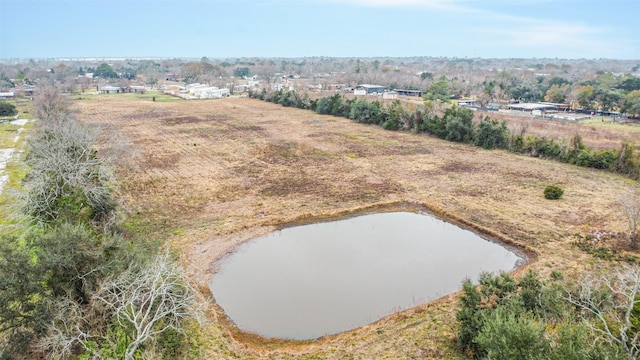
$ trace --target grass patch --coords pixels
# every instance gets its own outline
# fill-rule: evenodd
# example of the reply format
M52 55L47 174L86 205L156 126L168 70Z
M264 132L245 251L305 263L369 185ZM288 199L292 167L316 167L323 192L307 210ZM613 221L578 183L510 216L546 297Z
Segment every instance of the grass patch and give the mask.
M579 121L580 124L585 125L589 125L595 128L608 129L619 131L627 131L640 133L640 124L634 123L614 123L612 119L607 117L596 116L589 119L584 119Z
M153 98L155 97L155 102L178 102L183 101L183 99L157 91L149 91L144 94L131 93L113 94L106 94L88 95L84 94L80 95L75 95L71 98L74 100L93 99L97 100L101 100L110 98L114 98L130 100L145 101L153 102Z
M20 229L21 217L16 215L17 209L21 206L20 201L17 195L23 191L22 182L26 175L28 170L23 160L23 152L26 146L25 135L31 127L31 124L26 124L22 133L17 132L21 126L6 124L0 124L0 149L16 148L14 152L4 168L0 170L0 176L8 176L0 195L0 227L5 233L12 234ZM16 135L18 137L16 142Z

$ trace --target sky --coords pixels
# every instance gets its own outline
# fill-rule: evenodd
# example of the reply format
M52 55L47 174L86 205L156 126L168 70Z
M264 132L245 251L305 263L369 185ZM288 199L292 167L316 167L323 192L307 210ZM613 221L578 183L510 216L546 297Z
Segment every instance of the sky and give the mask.
M320 0L0 0L0 59L108 57L233 58L269 57L276 58L309 57L402 57L425 56L430 57L640 59L640 0Z

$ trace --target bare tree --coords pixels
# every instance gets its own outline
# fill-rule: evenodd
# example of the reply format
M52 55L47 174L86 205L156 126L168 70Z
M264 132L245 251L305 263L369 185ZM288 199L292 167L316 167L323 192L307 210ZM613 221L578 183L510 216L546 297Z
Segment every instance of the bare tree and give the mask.
M111 198L111 191L108 185L111 177L107 167L103 166L94 148L98 136L97 132L81 124L69 114L60 114L41 126L39 133L29 142L32 148L28 161L32 171L27 181L28 192L25 200L26 212L39 221L45 222L57 219L65 211L61 207L60 199L81 194L86 200L91 209L91 217L107 224L111 222L110 217L115 206Z
M46 336L39 339L35 345L40 350L45 354L48 359L60 359L68 358L77 353L77 350L82 349L86 350L85 341L89 340L91 337L87 329L89 328L83 309L75 302L68 298L61 298L55 305L55 316L52 322L48 327Z
M597 276L590 274L581 281L576 292L567 294L567 300L581 310L583 319L585 319L588 326L605 341L612 346L619 347L625 351L629 359L639 359L640 352L640 268L636 266L629 266L618 270L609 276Z
M637 249L639 240L638 231L638 227L640 224L640 198L634 193L630 193L625 197L620 199L619 202L620 203L627 220L628 228L628 237L632 248Z
M125 359L132 359L137 350L146 342L169 329L182 330L181 323L188 318L200 319L200 307L195 296L196 291L183 279L181 268L169 259L169 255L165 253L147 265L137 269L130 269L112 280L106 282L96 296L97 300L101 302L114 313L120 326L130 332L131 341L128 345L125 352Z
M63 95L59 89L52 85L43 85L38 88L33 104L34 112L37 118L45 122L51 118L57 117L62 114L70 114L69 101L67 96Z

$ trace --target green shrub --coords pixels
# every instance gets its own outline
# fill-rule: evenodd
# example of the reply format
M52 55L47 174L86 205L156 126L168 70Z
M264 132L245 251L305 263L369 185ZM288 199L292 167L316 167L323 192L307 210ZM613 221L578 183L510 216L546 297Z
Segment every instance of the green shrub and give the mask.
M486 149L501 148L505 148L507 145L509 137L509 132L505 122L500 123L497 121L491 119L487 116L478 123L474 143L476 145Z
M353 104L350 109L349 118L359 123L372 124L380 125L383 121L382 116L382 111L380 103L377 101L369 102L363 99L357 99Z
M0 101L0 116L13 116L17 114L17 112L16 107L12 104L8 102L2 101Z
M454 107L445 110L443 118L445 125L446 134L444 138L447 140L458 142L472 142L473 138L473 114L472 110L465 108L459 108L454 106Z
M544 195L546 199L553 200L559 199L563 194L564 192L560 187L553 185L548 185L544 190Z
M546 359L550 345L549 341L544 337L545 329L545 324L535 317L514 310L509 306L500 306L488 316L482 329L475 340L481 348L485 349L489 359L502 359L506 360L515 359Z
M466 279L463 283L463 294L460 299L459 306L456 316L459 323L459 328L457 336L457 340L460 347L466 351L470 355L479 355L481 351L475 342L475 338L482 328L483 324L483 320L481 312L479 308L481 301L481 296L479 292L470 280Z

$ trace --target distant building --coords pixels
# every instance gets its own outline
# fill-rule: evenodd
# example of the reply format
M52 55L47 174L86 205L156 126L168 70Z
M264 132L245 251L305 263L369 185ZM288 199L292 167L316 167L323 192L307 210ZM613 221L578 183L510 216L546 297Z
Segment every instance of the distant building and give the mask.
M127 88L128 93L129 92L142 94L146 93L146 89L145 86L140 86L132 85Z
M122 87L107 85L100 88L100 92L103 94L121 93L125 92L123 88Z
M543 111L554 110L555 108L553 105L540 103L518 103L514 104L508 104L507 109L511 110L527 112L539 111Z
M477 101L472 99L468 99L464 100L462 99L457 101L457 105L459 106L468 107L476 107L477 105Z
M0 99L13 99L15 97L15 93L13 92L0 92Z
M208 86L203 84L196 83L194 84L190 84L186 86L186 90L189 94L188 98L197 99L206 99L227 97L230 96L230 90L227 88L221 88Z
M406 96L412 96L421 97L424 95L425 91L419 90L413 90L399 89L395 89L393 90L399 94L397 95Z
M366 95L373 94L381 94L385 92L386 91L385 87L380 85L362 84L363 85L358 85L355 90L364 90Z

